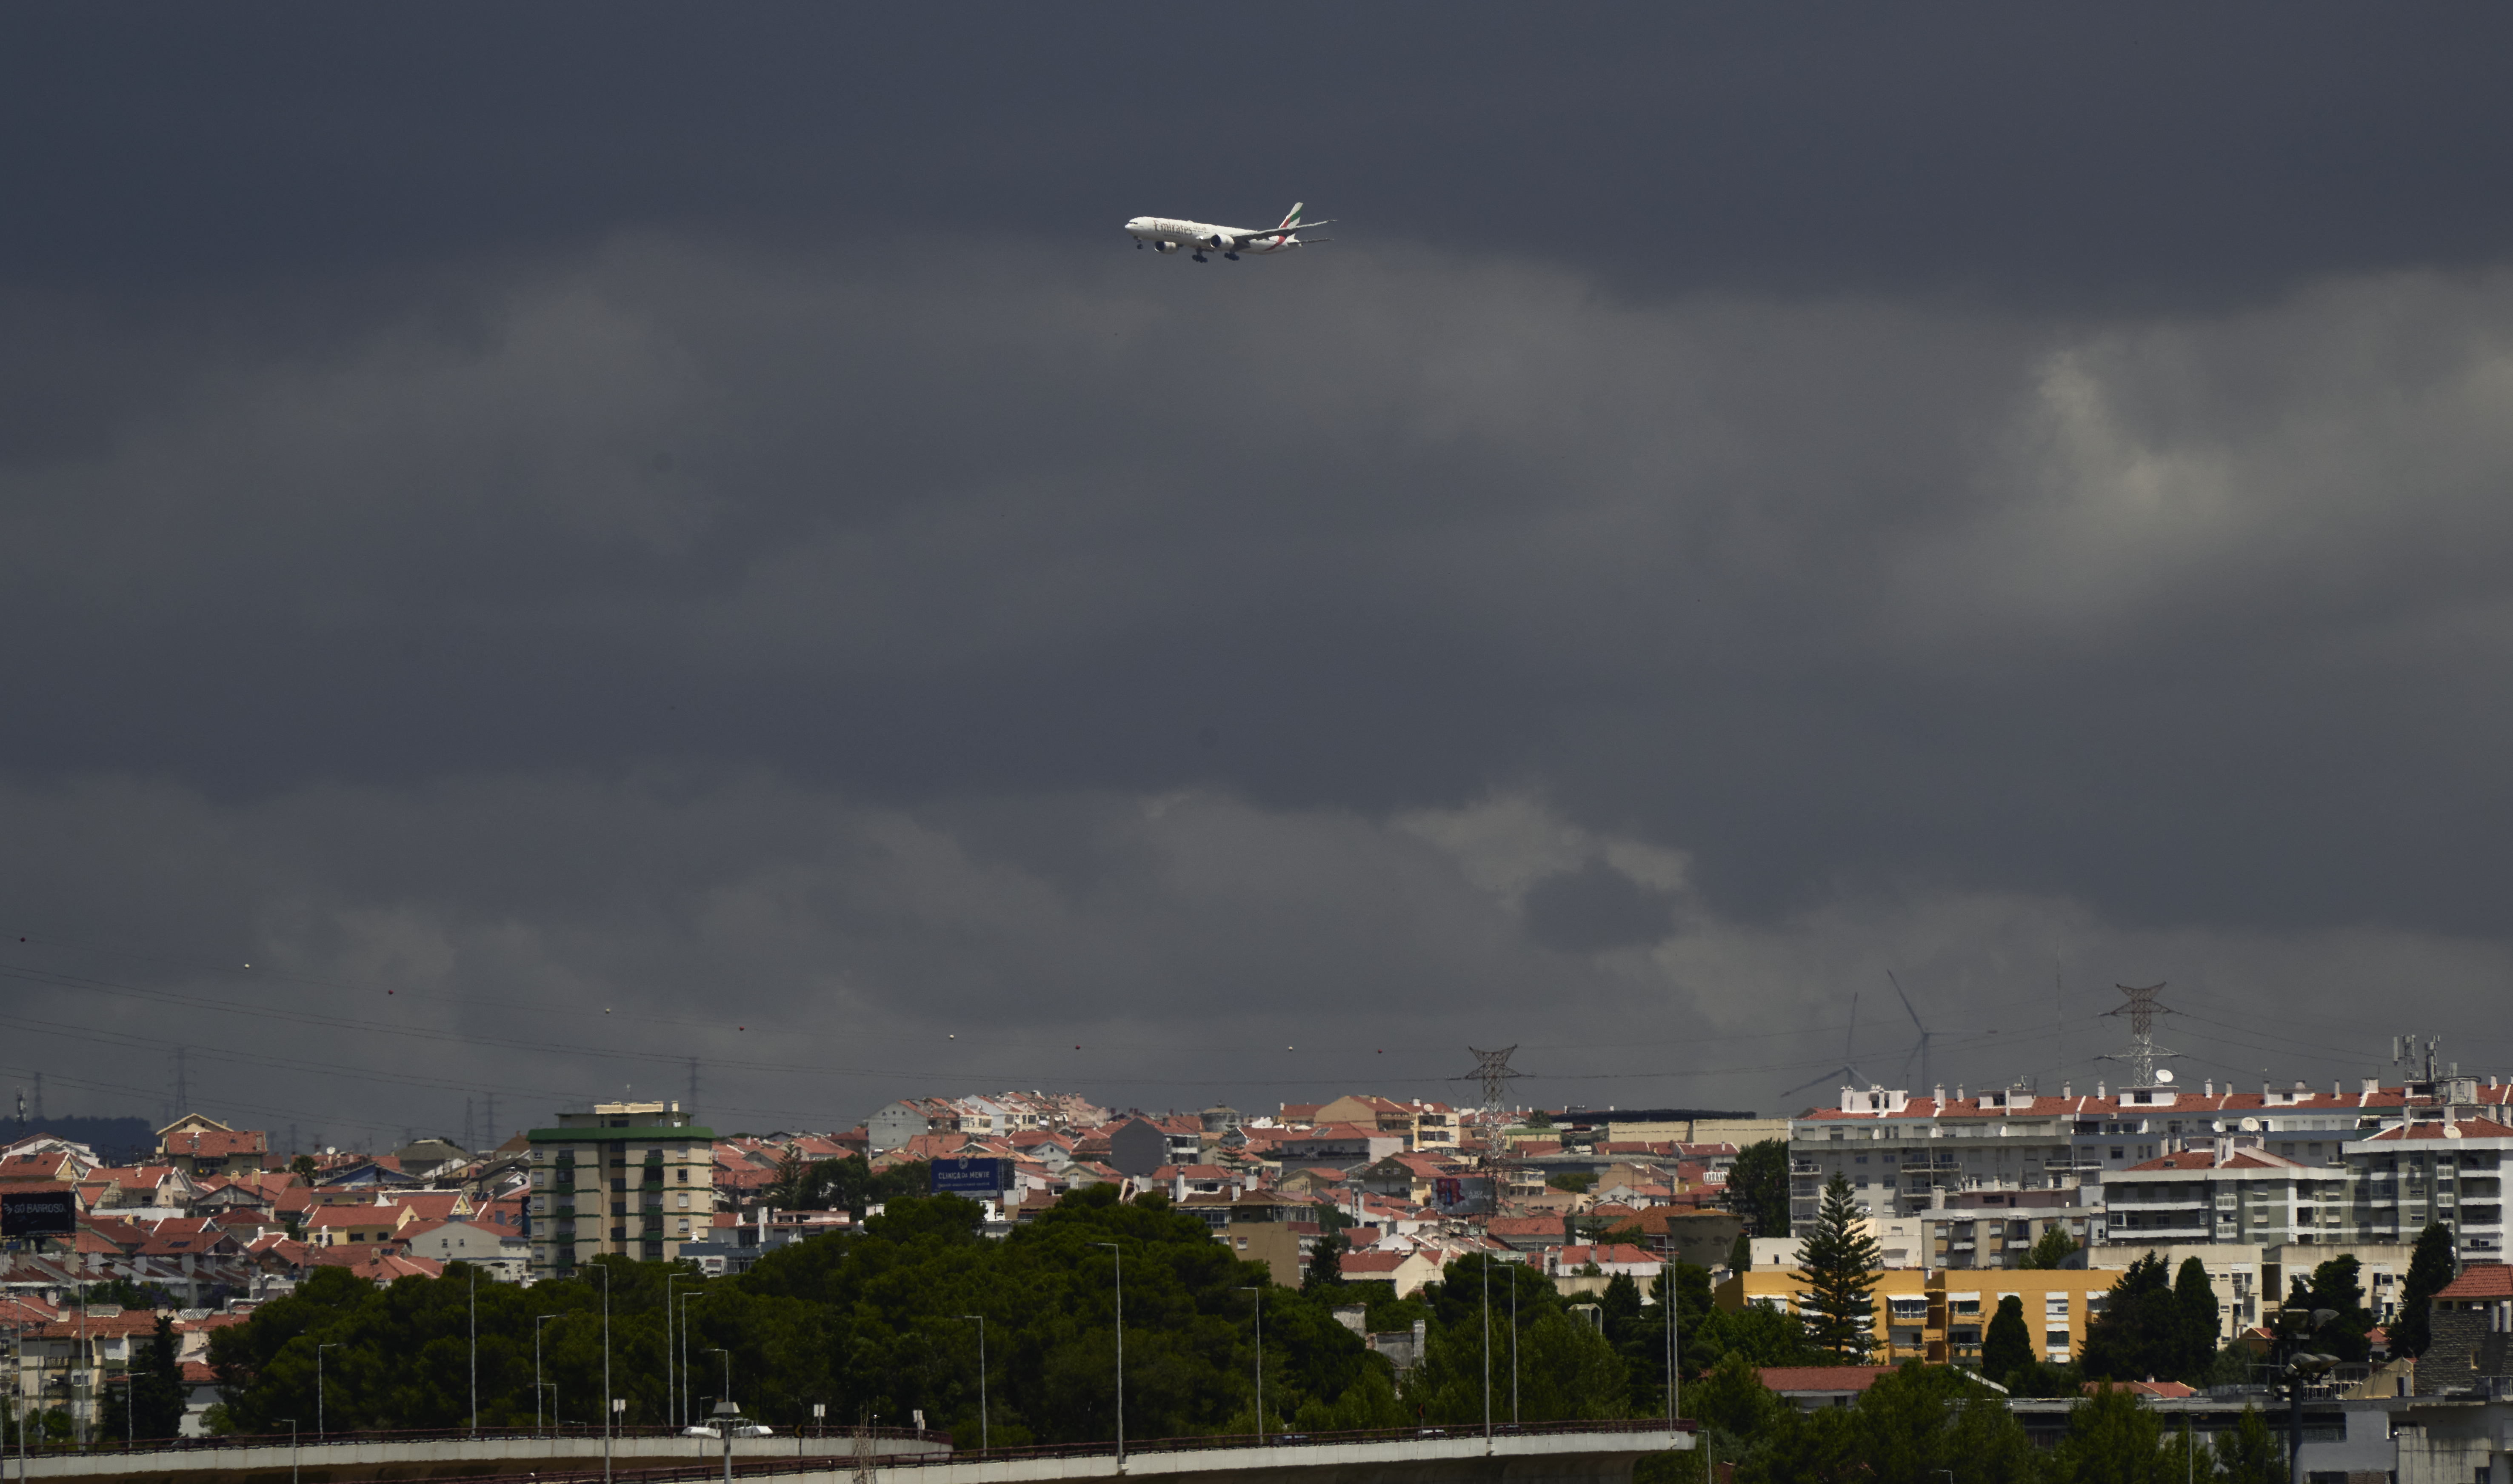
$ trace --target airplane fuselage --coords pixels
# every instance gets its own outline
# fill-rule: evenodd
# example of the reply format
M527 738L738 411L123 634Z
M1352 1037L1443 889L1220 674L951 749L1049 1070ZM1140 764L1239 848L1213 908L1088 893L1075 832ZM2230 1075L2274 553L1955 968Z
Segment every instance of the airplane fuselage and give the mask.
M1246 228L1176 219L1138 217L1128 221L1124 230L1137 241L1169 254L1184 249L1200 255L1209 251L1222 252L1225 256L1280 254L1302 246L1296 225L1268 228Z

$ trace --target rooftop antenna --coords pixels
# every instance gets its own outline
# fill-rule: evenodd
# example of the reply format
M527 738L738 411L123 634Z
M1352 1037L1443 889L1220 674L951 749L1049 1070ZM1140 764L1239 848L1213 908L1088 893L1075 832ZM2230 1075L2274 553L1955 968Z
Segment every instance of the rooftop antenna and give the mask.
M2127 1015L2131 1021L2132 1044L2128 1054L2108 1054L2101 1060L2126 1061L2132 1065L2134 1076L2131 1086L2155 1086L2155 1060L2158 1055L2174 1056L2179 1053L2155 1046L2152 1031L2153 1017L2159 1013L2177 1013L2158 1003L2156 997L2167 984L2161 982L2151 986L2115 985L2129 998L2128 1002L2104 1014L2114 1017Z
M1518 1048L1514 1045L1497 1051L1487 1051L1469 1047L1470 1053L1478 1058L1479 1065L1470 1078L1481 1083L1484 1108L1496 1109L1501 1105L1507 1081L1523 1075L1508 1066L1509 1058Z

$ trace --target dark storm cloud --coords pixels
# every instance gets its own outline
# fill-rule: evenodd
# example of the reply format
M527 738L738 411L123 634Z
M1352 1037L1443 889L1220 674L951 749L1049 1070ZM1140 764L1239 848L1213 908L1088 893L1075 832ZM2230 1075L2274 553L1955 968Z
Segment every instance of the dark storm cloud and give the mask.
M103 1090L179 1033L376 1068L462 1047L444 1084L595 1090L708 1058L760 1121L844 1119L928 1084L1063 1083L1162 1104L1364 1084L1446 1092L1462 1045L1521 1043L1548 1100L1751 1104L1836 1063L1855 987L1868 1071L1900 1070L1882 969L1902 973L1949 1076L2098 1075L2110 983L2165 978L2229 1023L2281 1005L2285 1033L2189 1027L2196 1066L2348 1070L2390 1032L2361 999L2450 1022L2503 982L2504 739L2513 313L2497 193L2474 189L2507 104L2473 75L2486 39L2349 27L2319 12L2174 18L2172 32L2002 17L1936 33L1871 21L1355 17L918 20L536 11L459 41L439 21L44 35L2 143L34 207L0 229L0 764L11 829L0 885L52 987L25 1001L127 1039L50 1043ZM1345 221L1336 245L1281 261L1201 265L1126 251L1110 223L1144 209L1252 215L1286 190ZM379 1024L278 1020L227 959L434 1016L415 1053ZM361 1090L299 1067L264 1101L349 1116Z
M2494 68L2513 23L2485 8L2374 18L2345 6L2232 7L2132 18L1972 10L1913 18L1844 6L1771 13L1636 7L1565 18L1506 7L1289 6L1243 13L757 10L730 16L658 5L339 14L307 11L104 18L68 10L13 16L2 141L14 200L0 254L21 269L144 283L331 274L346 263L424 263L531 243L582 246L621 226L1091 238L1143 209L1248 215L1303 194L1378 237L1490 245L1644 283L1808 290L1978 289L2077 302L2257 297L2318 272L2493 261L2513 223L2497 181L2513 114Z

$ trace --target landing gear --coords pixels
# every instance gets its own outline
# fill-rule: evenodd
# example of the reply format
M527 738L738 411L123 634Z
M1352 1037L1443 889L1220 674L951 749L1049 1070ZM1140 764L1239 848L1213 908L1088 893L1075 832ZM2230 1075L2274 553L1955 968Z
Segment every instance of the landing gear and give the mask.
M1223 255L1226 259L1232 261L1239 261L1239 254L1235 252L1230 252Z
M1136 250L1141 250L1144 245L1140 239L1137 239L1134 244Z
M1209 261L1205 255L1201 252L1197 252L1193 257L1193 261L1199 262L1205 262Z

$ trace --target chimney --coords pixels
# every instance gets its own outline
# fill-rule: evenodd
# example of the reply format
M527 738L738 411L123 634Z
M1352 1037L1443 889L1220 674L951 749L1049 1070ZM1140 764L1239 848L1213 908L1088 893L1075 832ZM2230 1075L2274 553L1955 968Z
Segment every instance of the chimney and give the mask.
M1934 1087L1934 1099L1935 1103L1941 1105L1946 1102L1946 1089L1941 1083Z
M2063 1100L2073 1099L2072 1083L2063 1081L2061 1096Z
M1955 1094L1955 1100L1959 1103L1965 1100L1965 1094L1962 1085L1958 1084Z
M2212 1078L2203 1083L2203 1096L2210 1098L2214 1098L2214 1083Z
M2378 1094L2380 1087L2378 1076L2368 1076L2361 1079L2361 1096L2369 1098Z
M2098 1079L2094 1096L2097 1101L2105 1100L2107 1096L2105 1083Z

